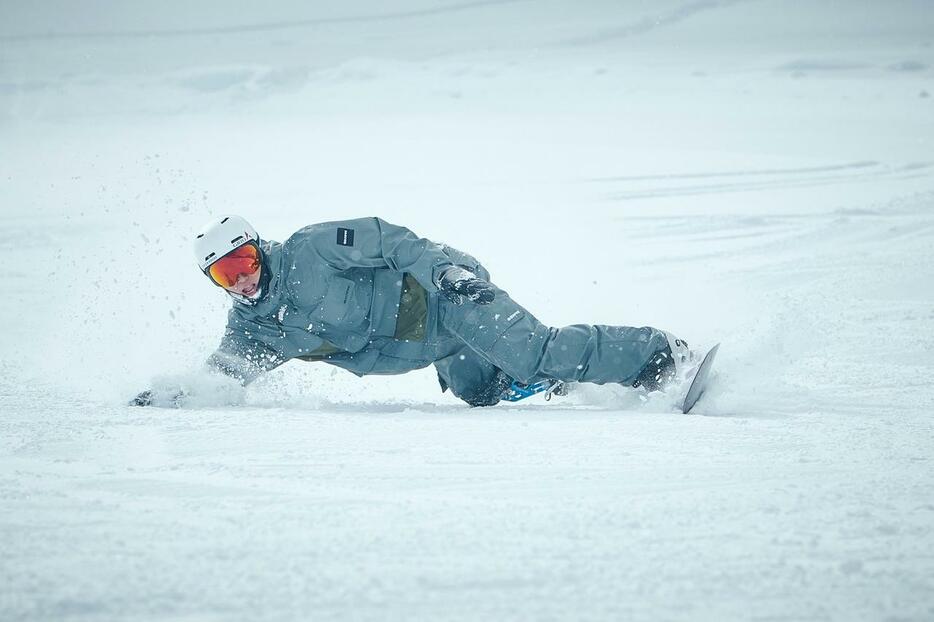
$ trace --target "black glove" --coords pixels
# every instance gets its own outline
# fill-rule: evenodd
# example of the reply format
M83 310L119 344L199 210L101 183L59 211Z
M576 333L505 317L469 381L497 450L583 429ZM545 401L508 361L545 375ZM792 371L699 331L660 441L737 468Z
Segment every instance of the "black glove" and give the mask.
M485 305L491 303L495 297L495 291L492 284L469 271L458 266L452 266L444 271L439 280L438 286L443 295L457 305L461 305L467 300L476 304Z
M149 406L179 408L182 406L187 396L184 390L179 389L167 392L161 391L146 390L140 393L128 402L128 406L137 406L144 407Z
M153 395L151 390L145 390L137 395L137 396L128 402L128 406L150 406L152 402Z

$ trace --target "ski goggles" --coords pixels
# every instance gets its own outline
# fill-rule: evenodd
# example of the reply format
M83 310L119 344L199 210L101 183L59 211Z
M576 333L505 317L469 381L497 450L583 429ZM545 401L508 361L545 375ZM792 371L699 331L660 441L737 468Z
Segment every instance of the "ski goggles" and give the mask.
M213 263L204 272L215 284L224 288L229 288L236 284L240 275L251 276L259 270L261 265L261 254L257 245L253 242L248 242L228 253Z

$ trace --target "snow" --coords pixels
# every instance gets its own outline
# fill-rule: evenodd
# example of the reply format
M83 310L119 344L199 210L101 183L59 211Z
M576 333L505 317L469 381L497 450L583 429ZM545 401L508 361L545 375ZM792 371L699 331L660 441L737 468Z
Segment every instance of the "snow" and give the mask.
M8 303L0 309L0 620L750 619L921 620L934 618L934 261L934 13L926 0L656 2L403 0L395 3L81 3L49 1L0 5L0 220ZM439 389L432 371L360 379L324 365L291 362L243 391L195 371L220 338L228 301L195 269L189 238L211 215L240 213L272 240L315 221L376 215L477 255L502 287L549 325L590 322L659 326L703 347L721 342L712 388L686 417L667 395L644 399L619 387L588 387L567 397L472 411ZM177 386L195 394L183 409L133 409L123 404L143 388Z

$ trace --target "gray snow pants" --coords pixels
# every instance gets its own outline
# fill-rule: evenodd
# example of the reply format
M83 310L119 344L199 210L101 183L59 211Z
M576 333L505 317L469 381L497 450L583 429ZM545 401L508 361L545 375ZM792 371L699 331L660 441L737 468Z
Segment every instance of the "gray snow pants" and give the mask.
M667 336L656 328L577 324L559 328L545 326L504 291L496 287L496 299L486 306L468 302L457 306L442 297L439 306L439 329L448 332L466 346L434 362L443 387L449 387L456 396L474 405L493 405L499 400L500 388L497 384L500 369L512 380L529 383L548 378L571 382L631 384L653 356L667 346Z

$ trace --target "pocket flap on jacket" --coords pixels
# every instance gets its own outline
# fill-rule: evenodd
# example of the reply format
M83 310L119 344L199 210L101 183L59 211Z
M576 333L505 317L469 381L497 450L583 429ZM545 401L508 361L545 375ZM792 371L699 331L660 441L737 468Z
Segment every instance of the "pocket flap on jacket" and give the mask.
M329 280L327 292L315 314L323 321L330 324L338 324L350 318L353 310L353 296L355 284L350 280L338 277L333 277Z

